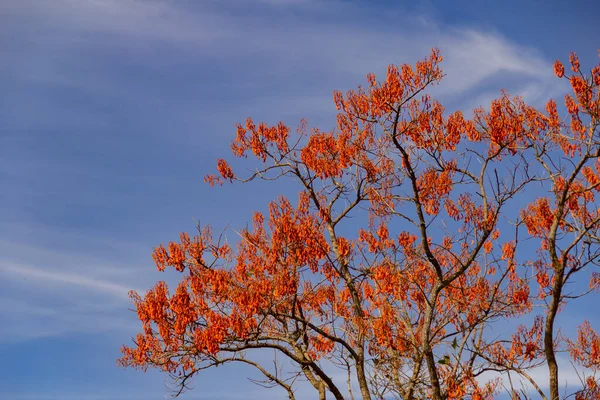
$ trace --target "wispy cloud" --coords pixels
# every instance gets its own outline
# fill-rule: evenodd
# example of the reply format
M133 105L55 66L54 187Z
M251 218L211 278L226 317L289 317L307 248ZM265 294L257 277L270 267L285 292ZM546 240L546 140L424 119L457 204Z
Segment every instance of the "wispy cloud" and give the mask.
M123 35L131 39L142 38L156 40L162 40L192 42L198 45L206 44L217 38L229 36L226 25L222 25L223 20L217 15L207 12L199 14L186 13L184 9L175 2L169 2L158 0L58 0L50 2L42 0L23 0L18 2L5 3L2 10L5 15L22 16L39 18L38 23L45 24L64 23L63 28L70 29L77 29L88 34L102 32Z
M150 392L141 394L126 394L113 392L104 394L91 394L87 392L78 392L64 391L59 394L37 393L26 393L0 392L0 397L13 400L136 400L159 399L167 399L169 395L158 395L154 392ZM192 400L245 400L264 399L266 394L281 395L277 388L270 391L264 388L249 391L248 390L232 392L227 392L223 390L214 389L209 391L205 390L183 394L180 398ZM298 398L311 398L302 396Z
M64 392L59 394L37 393L6 393L0 392L0 394L3 398L15 400L115 400L116 398L114 393L110 394L97 394ZM146 400L153 394L147 393L143 394L120 394L118 398L121 400Z
M51 271L38 268L34 268L22 265L4 265L0 264L0 271L4 273L19 277L23 279L27 279L42 282L46 285L51 285L55 284L73 286L85 289L99 292L120 298L127 298L128 292L132 288L112 282L95 279L77 274L62 273L55 270Z
M442 27L420 15L422 33L417 30L414 14L399 16L394 24L362 24L358 6L335 2L329 8L321 5L324 17L315 21L299 20L289 15L240 14L232 10L238 2L222 2L220 7L209 1L197 3L195 7L184 7L184 3L154 0L59 0L52 2L25 0L15 4L10 11L43 20L48 24L84 34L85 39L78 44L57 33L39 39L45 41L57 36L64 39L54 43L63 54L61 66L51 64L38 73L57 83L84 87L95 92L113 91L117 94L134 99L136 95L122 87L117 81L101 77L91 80L80 74L67 71L75 64L64 62L73 58L84 48L99 46L100 38L104 47L108 40L114 48L124 47L146 57L165 47L185 51L192 57L207 61L216 57L234 70L241 63L258 85L262 87L269 74L277 81L293 77L301 81L314 80L307 86L320 92L300 93L306 97L318 95L329 99L329 93L338 85L347 85L370 71L382 72L388 63L412 62L424 56L430 47L440 47L446 59L444 66L447 76L437 93L449 95L460 95L499 73L508 73L525 79L524 85L550 86L551 70L549 61L534 49L514 44L499 34L458 27ZM264 0L279 7L294 5L307 7L314 2ZM236 76L231 76L232 82L246 85L253 84L251 76L243 76L243 81L236 82ZM328 16L332 6L336 9L336 19ZM152 57L146 68L152 68L158 60ZM32 67L15 69L15 73L25 73ZM89 37L89 31L101 36ZM361 29L351 28L358 23Z
M41 240L38 244L29 244L17 241L0 241L0 294L0 343L19 341L76 333L93 333L115 331L133 333L138 327L134 313L126 311L132 306L128 297L129 290L136 289L141 292L150 286L150 277L144 278L139 272L142 267L137 267L133 264L122 264L127 258L119 259L120 247L98 237L96 249L71 237L71 245L79 245L92 253L104 249L114 252L114 257L96 256L65 248L63 243L47 249ZM56 239L69 239L69 234L55 234Z

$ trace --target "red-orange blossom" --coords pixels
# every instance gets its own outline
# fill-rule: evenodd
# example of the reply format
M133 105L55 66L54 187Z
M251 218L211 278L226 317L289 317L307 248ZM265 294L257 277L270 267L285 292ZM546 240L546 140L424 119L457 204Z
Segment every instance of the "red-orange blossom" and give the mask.
M131 293L143 328L132 347L124 347L120 365L142 368L157 367L169 372L182 389L191 377L212 366L236 361L251 365L293 400L298 376L314 387L318 396L407 399L490 399L504 389L514 398L525 398L518 381L530 383L533 398L559 399L557 351L568 351L574 363L582 367L582 387L571 388L576 399L599 399L600 339L590 322L582 321L578 333L558 332L557 314L576 298L599 290L600 214L595 196L600 189L600 64L584 75L576 55L570 57L572 76L558 60L554 66L556 76L569 80L574 93L565 97L565 118L551 99L542 111L504 93L486 109L478 108L469 119L459 111L447 114L440 103L426 93L426 89L442 80L441 55L435 50L415 65L390 66L382 82L369 73L366 86L345 94L334 92L338 120L331 132L308 128L304 120L295 133L283 123L272 126L249 119L238 127L232 150L236 157L254 156L260 165L254 174L240 178L223 158L218 160L218 174L205 177L212 185L257 178L284 179L298 183L298 200L280 197L269 205L267 216L257 211L235 245L203 226L193 238L183 232L179 241L156 247L153 256L159 271L170 265L182 273L181 281L172 293L162 281L143 296ZM253 355L269 348L288 360L284 371L257 362ZM522 323L511 332L493 327L511 318ZM333 368L345 369L353 386L332 377ZM542 365L547 372L543 382L534 379L531 371ZM513 376L503 386L493 373Z

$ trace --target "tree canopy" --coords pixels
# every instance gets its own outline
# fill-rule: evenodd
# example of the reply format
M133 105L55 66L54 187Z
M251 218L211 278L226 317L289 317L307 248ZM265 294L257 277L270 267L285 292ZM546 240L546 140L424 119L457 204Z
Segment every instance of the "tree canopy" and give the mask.
M333 92L337 115L335 127L329 131L312 128L303 120L295 131L282 122L273 126L248 119L237 127L237 135L231 147L234 156L256 158L254 172L242 177L224 159L218 159L218 173L204 179L213 186L233 182L252 184L253 179L286 180L298 185L298 198L279 197L268 205L268 213L255 212L250 226L238 232L214 233L208 225L154 250L153 257L160 272L170 266L181 272L181 282L171 292L162 281L143 295L131 293L142 327L132 347L123 347L120 365L144 369L155 367L170 373L181 392L191 378L206 369L228 363L242 363L255 367L264 377L264 383L279 387L293 400L300 380L312 385L319 398L490 399L505 391L516 399L600 399L600 336L591 325L600 321L578 321L578 328L561 324L557 316L589 293L592 297L600 288L600 211L595 197L600 189L600 64L584 73L575 54L570 54L570 72L558 60L553 67L557 78L569 80L573 93L565 96L564 107L550 99L542 110L504 92L486 108L477 108L468 118L460 110L450 113L426 91L443 80L442 57L435 48L428 57L414 65L389 66L383 80L368 73L366 85L345 93ZM558 353L574 362L582 384L564 389L560 381ZM274 351L274 363L259 362L266 349Z

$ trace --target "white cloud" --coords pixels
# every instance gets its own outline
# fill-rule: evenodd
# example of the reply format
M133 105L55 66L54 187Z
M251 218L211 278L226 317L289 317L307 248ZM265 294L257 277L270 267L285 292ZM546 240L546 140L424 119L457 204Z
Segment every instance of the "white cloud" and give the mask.
M127 297L128 286L96 278L87 270L83 274L67 273L44 265L44 269L14 264L10 265L0 262L0 276L2 276L2 294L0 298L0 342L12 342L73 333L96 333L114 331L133 333L139 326L135 322L135 315L127 309L132 307Z
M143 293L157 277L150 274L139 274L143 267L129 262L127 257L119 258L124 249L108 240L97 237L88 241L65 234L54 234L54 241L64 241L60 245L48 243L29 244L17 241L0 241L0 315L0 342L11 342L76 333L95 333L117 331L132 334L140 327L134 312L128 311L132 306L128 296L129 290L135 289ZM80 246L83 252L64 248L65 241L71 245ZM113 253L114 257L93 256L92 254L103 250L107 254ZM152 268L149 264L145 270L151 272ZM131 244L130 251L135 253L135 248ZM94 249L89 242L96 242Z
M197 44L206 43L220 37L228 36L228 30L226 25L222 25L223 20L219 16L207 11L196 14L187 13L174 3L156 0L56 0L52 1L38 0L22 0L5 4L3 11L5 15L32 16L39 18L41 23L61 23L63 28L74 28L89 33L94 31L119 34L132 38L141 37L149 39L159 39L175 41L191 41Z
M100 280L90 277L74 273L63 273L56 270L48 270L15 264L0 264L0 271L10 275L25 279L42 282L47 286L55 284L60 285L74 286L88 290L96 291L101 293L120 298L127 298L130 288L126 286L108 281Z
M581 381L586 376L592 374L590 370L578 366L575 369L567 357L558 355L557 359L559 367L559 385L561 393L571 394L582 387ZM526 372L530 377L538 386L541 390L547 394L550 386L549 381L549 374L547 365L542 365ZM511 376L512 382L516 390L524 389L534 398L539 397L538 393L527 379L521 377L514 372ZM479 383L485 383L500 376L503 386L506 390L510 389L510 382L507 375L490 372L486 372L478 377Z
M559 355L557 359L559 367L559 387L563 390L568 387L570 393L582 387L581 380L586 376L590 374L591 370L578 366L576 370L571 363L569 358L564 356ZM531 378L538 383L542 390L548 390L549 388L548 367L544 365L532 370L530 374Z
M168 45L202 57L219 57L226 65L228 61L245 63L250 70L259 70L279 76L286 75L295 79L309 79L308 75L325 82L334 77L336 81L352 85L361 83L355 79L371 71L383 72L387 64L407 62L412 63L426 55L430 47L440 47L446 60L443 67L447 75L437 92L441 94L459 94L470 90L487 79L503 72L526 78L531 91L534 84L538 92L550 84L552 76L550 62L534 49L515 44L495 33L478 31L464 27L446 28L429 21L426 29L421 25L422 32L416 32L415 24L417 20L428 21L426 16L403 15L393 24L382 23L379 27L363 23L358 30L352 26L360 23L360 18L356 16L356 6L335 2L330 5L338 10L336 20L328 19L317 21L278 20L271 16L239 15L227 9L238 2L222 2L219 8L212 2L200 2L192 9L184 9L181 3L156 0L57 0L53 2L24 0L8 7L10 12L41 18L48 23L85 34L91 32L115 36L105 36L102 40L116 47L126 46L132 52L156 51L156 45ZM38 73L61 84L79 85L101 92L112 90L126 97L128 92L113 82L101 79L88 80L46 61L46 70ZM80 42L66 41L55 45L75 58L78 49L93 47L98 39L84 35L87 39ZM312 95L321 95L327 98L334 87L325 86ZM284 5L291 2L280 0L263 0L268 3ZM313 3L308 1L292 1L291 3Z
M479 32L467 29L468 30L459 30L450 35L442 35L440 47L450 49L445 53L446 67L455 72L460 79L454 78L445 90L464 90L472 88L486 78L500 72L509 72L542 79L552 76L550 66L536 50L517 45L508 41L500 36L490 33Z
M125 394L121 393L103 394L75 393L63 392L59 394L37 393L6 393L0 392L0 397L13 400L113 400L117 399L122 400L145 400L151 397L153 394Z

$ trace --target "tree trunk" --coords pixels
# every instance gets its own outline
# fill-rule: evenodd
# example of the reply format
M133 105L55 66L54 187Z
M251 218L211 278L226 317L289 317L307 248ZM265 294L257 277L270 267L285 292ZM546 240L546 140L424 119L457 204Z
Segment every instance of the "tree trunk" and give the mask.
M555 283L553 288L552 299L549 309L545 325L544 336L544 349L549 371L550 395L550 400L559 400L558 364L557 363L553 343L554 335L553 330L555 318L558 311L562 290L562 269L560 272L556 272L555 278Z

